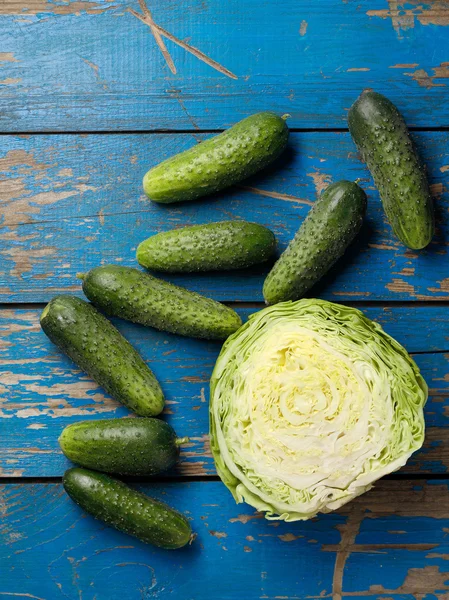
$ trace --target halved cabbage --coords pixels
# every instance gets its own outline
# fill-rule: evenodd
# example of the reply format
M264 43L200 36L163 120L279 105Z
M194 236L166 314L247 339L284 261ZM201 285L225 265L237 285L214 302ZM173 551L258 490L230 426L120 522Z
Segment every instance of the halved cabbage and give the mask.
M334 510L372 487L374 481L404 465L412 453L421 447L424 439L423 407L427 398L427 386L416 365L402 346L356 309L321 300L308 299L295 302L280 303L252 315L247 323L225 342L212 375L210 409L211 447L219 475L238 503L244 501L265 513L266 518L290 521L310 519L318 513Z

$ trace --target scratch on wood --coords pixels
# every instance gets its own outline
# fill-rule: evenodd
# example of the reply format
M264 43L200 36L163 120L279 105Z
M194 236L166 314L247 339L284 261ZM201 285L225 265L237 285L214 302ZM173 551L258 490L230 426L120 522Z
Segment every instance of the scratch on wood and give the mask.
M0 477L21 477L26 469L12 469L10 470L1 468L0 466ZM14 594L7 594L10 595L16 595ZM34 599L34 596L30 596L33 597ZM0 595L2 595L1 592Z
M93 70L95 78L98 83L104 90L108 90L109 88L107 83L106 80L102 79L99 74L99 66L88 60L89 59L82 58L83 62L86 64Z
M227 536L227 533L213 530L210 530L209 533L210 535L215 537L219 539L228 537Z
M442 292L449 293L449 278L446 278L440 281L437 281L440 287L438 288L433 287L431 288L427 288L432 292L437 293Z
M19 83L23 80L19 78L7 78L3 80L0 80L0 85L13 85Z
M415 268L405 267L399 272L394 272L392 273L396 275L407 276L413 276L415 273Z
M73 177L73 169L71 168L63 168L56 173L56 177L66 178Z
M315 188L317 196L331 183L332 179L330 175L323 173L317 170L311 173L307 173L307 176L312 178Z
M354 543L360 528L361 523L363 519L363 511L361 507L356 505L351 508L349 515L345 524L337 526L341 534L341 538L335 561L332 585L332 594L333 600L342 600L343 577L345 565L350 553L350 548Z
M306 34L308 26L308 24L306 20L302 20L300 25L300 29L299 30L300 36L304 36Z
M264 518L262 513L256 513L251 515L245 514L241 514L234 518L229 519L230 524L231 523L235 523L239 522L245 524L254 519L260 519Z
M3 217L2 226L10 226L33 222L31 215L39 214L42 206L54 204L62 200L75 196L78 193L75 189L70 191L54 192L55 191L42 192L33 196L22 197L11 202L4 207L3 212Z
M55 247L33 248L11 247L7 249L0 251L1 255L9 258L13 262L14 266L9 271L10 275L18 278L23 279L23 275L28 272L32 271L34 264L41 262L42 259L56 254L57 250Z
M430 187L430 189L432 196L437 197L441 195L446 190L441 182L439 183L431 184Z
M290 542L294 541L298 539L304 538L304 536L302 535L295 535L292 533L285 533L287 534L282 534L277 536L281 541L286 542Z
M349 548L352 553L386 553L385 550L395 550L393 549L406 550L412 552L433 550L440 545L437 543L419 543L397 544L393 543L377 544L357 544L353 543ZM327 552L339 552L339 545L322 545L322 551Z
M422 12L417 14L417 18L419 22L423 25L437 25L444 26L449 25L449 6L446 0L439 1L435 1L430 5L428 9L423 9L420 0L413 0L417 3L421 5Z
M263 196L277 199L284 200L295 203L308 205L313 206L314 202L307 199L300 198L290 195L261 189L249 186L237 185L236 187L250 192L259 195Z
M34 157L33 153L22 150L12 150L0 159L0 171L9 171L15 167L20 167L18 170L19 173L25 173L29 171L29 169L45 170L51 167L53 165L39 162Z
M424 69L420 69L412 73L404 73L405 75L413 78L420 86L428 89L434 87L443 87L446 85L441 83L436 83L432 80L434 80L435 76L430 76Z
M13 53L11 52L0 52L0 63L5 62L19 62L15 57Z
M440 25L442 26L449 25L449 6L446 0L436 1L435 0L427 5L423 4L421 0L411 0L401 2L397 0L388 0L389 9L385 9L371 10L367 11L367 15L384 19L391 18L393 27L398 35L399 40L403 37L401 32L415 27L415 18L423 25ZM415 8L404 8L405 5L415 5Z
M351 68L347 69L347 72L369 72L370 70L370 68L362 67L358 68Z
M198 130L200 129L198 125L190 113L189 113L185 104L181 97L181 90L169 89L168 91L171 95L175 97L179 104L182 110L186 115L189 121L194 129ZM201 143L202 139L198 136L194 134L192 134L194 138L197 143Z
M388 68L398 68L402 69L402 68L406 69L411 68L415 68L420 65L418 64L420 63L400 63L391 66Z
M152 33L158 46L168 65L172 73L176 74L177 71L171 56L166 47L165 43L162 38L155 24L150 11L146 5L144 0L139 0L139 5L143 13L144 17L143 21L149 26ZM130 9L131 14L138 15L132 9Z
M440 591L449 590L449 586L445 583L449 580L449 572L440 572L439 566L427 566L423 568L410 568L402 585L395 589L387 589L382 585L371 585L368 591L353 592L344 595L356 596L360 596L384 594L403 595L409 594L417 600L422 600L429 594L433 596L436 591Z
M191 383L198 383L205 382L203 381L205 380L198 376L186 376L181 378L181 381L185 381Z
M371 295L371 292L349 292L345 291L343 292L333 292L334 297L335 296L341 296L360 297L367 297Z
M104 210L102 209L100 209L98 213L99 220L101 225L103 226L105 222L104 214Z
M200 391L200 398L202 403L205 403L206 401L205 393L205 389L203 386Z
M152 33L157 32L158 36L163 36L179 46L216 70L225 75L233 79L239 79L236 75L216 61L212 59L198 49L184 42L154 22L144 0L139 0L139 4L145 11L143 15L132 9L128 9L128 12L150 27ZM167 61L167 57L163 52L164 56ZM162 49L158 42L159 47Z
M213 469L210 470L210 473L205 467L205 461L186 462L182 461L177 464L176 470L180 475L187 476L205 476L210 475L215 473Z
M444 79L449 78L449 62L443 62L437 67L431 68L435 75L430 75L423 69L419 69L411 73L405 73L403 74L412 78L417 82L419 86L429 89L435 87L444 87L447 85L444 83L436 83L434 79Z
M395 246L384 244L377 244L369 243L368 246L370 248L384 250L392 250L396 251L398 248Z
M415 295L415 290L414 286L403 280L397 278L393 278L392 282L388 283L386 287L389 291L399 293L407 293L413 296Z

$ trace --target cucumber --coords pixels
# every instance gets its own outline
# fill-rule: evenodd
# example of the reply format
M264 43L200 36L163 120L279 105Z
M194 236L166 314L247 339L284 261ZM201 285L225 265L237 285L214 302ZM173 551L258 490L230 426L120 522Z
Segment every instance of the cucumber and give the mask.
M168 469L174 465L178 458L180 444L187 442L189 438L178 438L170 425L158 419L123 418L125 419L106 419L91 421L85 421L69 425L63 431L59 439L59 443L65 456L72 461L85 467L100 471L125 475L153 475Z
M393 103L381 94L371 91L365 90L351 107L348 114L348 123L350 132L363 160L367 165L379 190L385 212L395 234L405 245L412 249L422 249L430 243L434 233L434 223L433 204L429 186L424 168L417 154L402 116Z
M235 311L220 303L132 268L115 265L96 267L84 275L79 275L83 280L83 291L92 302L107 314L161 330L186 336L210 339L225 339L240 327L242 321Z
M64 295L53 298L45 308L40 319L41 327L48 337L83 370L86 372L114 398L141 416L155 416L164 409L164 395L154 375L135 349L104 316L88 303L76 297Z
M234 184L263 169L280 155L287 145L289 131L285 121L288 115L281 117L271 112L261 112L239 122L230 129L164 161L147 172L143 180L144 193L152 200L161 203L170 203L191 200L216 192Z
M138 261L142 266L156 271L169 272L190 272L199 271L237 269L247 267L266 261L272 256L275 249L276 241L273 233L267 228L257 224L243 221L224 221L220 222L192 226L160 233L151 237L144 241L138 246L136 256Z
M136 537L143 542L151 544L166 549L176 549L186 545L193 540L190 523L183 515L161 502L151 498L131 488L123 483L104 474L75 467L66 471L63 477L63 487L72 500L88 513L120 531Z
M328 186L315 203L294 238L269 273L264 283L263 292L266 303L273 304L283 301L299 299L319 280L342 255L361 227L366 210L367 201L365 192L355 183L343 180Z

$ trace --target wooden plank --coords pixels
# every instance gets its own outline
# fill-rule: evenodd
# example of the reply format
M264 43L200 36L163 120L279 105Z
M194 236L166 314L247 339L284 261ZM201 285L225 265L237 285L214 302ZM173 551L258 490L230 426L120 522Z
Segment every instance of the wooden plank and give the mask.
M0 476L60 476L70 464L60 452L57 439L65 425L81 420L125 416L129 412L112 399L56 349L41 331L39 325L40 309L3 309L0 315L0 413L2 434L0 438ZM138 349L151 366L161 383L167 399L165 417L180 435L188 435L192 442L181 452L181 461L174 473L187 476L214 475L215 470L208 443L208 383L220 347L218 343L187 339L115 320L120 330ZM446 403L449 392L449 354L442 352L449 347L447 336L449 309L442 307L412 307L373 307L365 309L368 316L382 323L386 330L413 352L435 351L427 354L416 354L415 358L430 388L430 398L426 408L427 436L425 448L411 458L403 473L446 473L449 465L449 414ZM238 309L244 319L256 309Z
M437 206L438 232L428 250L420 252L407 251L392 234L367 170L359 161L348 133L293 133L290 149L274 168L216 197L198 202L167 206L150 203L142 194L141 179L148 167L196 142L191 135L59 135L3 138L0 192L1 221L0 230L0 300L7 302L45 302L58 292L80 291L76 273L102 263L113 262L135 265L135 249L139 242L155 232L189 224L230 219L245 219L271 226L279 241L279 249L283 250L306 215L315 196L331 181L360 178L369 195L369 208L367 222L358 239L329 275L310 293L333 300L449 300L449 282L447 269L449 132L415 133L419 148L427 163ZM266 267L246 271L188 276L172 276L171 280L221 300L236 301L260 301Z
M291 114L292 127L345 127L347 110L364 87L375 87L400 105L411 125L439 126L448 124L447 79L449 75L446 27L449 23L449 7L445 0L398 2L386 4L383 0L362 0L355 2L288 0L274 3L249 0L207 1L189 0L188 6L175 0L162 3L148 2L154 21L178 41L189 43L235 74L235 80L165 38L166 46L178 73L172 73L147 24L131 13L129 9L139 10L137 0L70 0L60 3L43 0L1 0L0 15L2 113L0 117L0 129L5 132L42 131L192 129L224 128L250 113L268 109Z
M107 527L83 513L65 494L60 484L1 485L4 513L0 529L0 554L2 574L0 594L10 598L22 597L39 599L86 598L98 600L156 598L210 600L211 594L220 600L263 599L304 600L308 598L334 598L357 597L406 599L427 598L446 599L449 588L449 537L449 483L445 481L381 481L377 487L337 512L306 522L268 522L246 505L236 505L227 489L219 482L148 484L140 487L144 492L162 499L187 514L198 537L190 547L170 552L155 549Z

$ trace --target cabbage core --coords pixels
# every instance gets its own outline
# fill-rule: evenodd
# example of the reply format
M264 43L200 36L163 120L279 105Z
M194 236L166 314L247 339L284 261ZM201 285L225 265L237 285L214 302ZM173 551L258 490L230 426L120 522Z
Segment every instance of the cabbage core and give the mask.
M320 300L303 300L277 304L251 316L249 321L227 340L218 358L211 382L211 446L219 475L232 492L237 502L245 501L271 518L292 520L306 519L337 508L370 488L377 479L401 467L415 450L421 447L424 437L423 407L427 397L427 387L417 367L404 348L358 310Z

